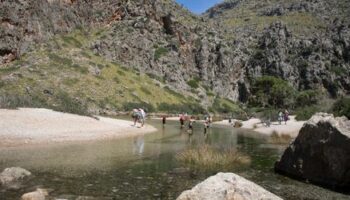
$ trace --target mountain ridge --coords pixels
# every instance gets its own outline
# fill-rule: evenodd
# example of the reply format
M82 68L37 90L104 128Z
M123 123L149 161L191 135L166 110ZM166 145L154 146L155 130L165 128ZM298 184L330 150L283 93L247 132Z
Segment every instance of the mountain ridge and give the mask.
M141 74L150 74L154 77L163 77L167 87L194 99L208 110L215 102L216 97L226 98L231 101L247 103L256 95L251 92L257 78L267 76L278 77L287 81L297 90L325 90L332 98L348 94L350 90L349 68L350 49L349 44L350 26L346 17L337 17L346 13L347 7L343 8L343 11L331 18L323 13L328 12L327 2L320 0L280 2L272 2L248 0L244 1L227 1L212 8L198 17L171 0L119 1L76 1L40 0L35 3L19 0L13 3L2 1L0 12L1 20L0 59L6 68L13 66L15 62L8 62L20 57L30 56L35 49L33 43L41 44L56 35L68 34L77 29L82 29L96 33L92 40L83 45L94 55L132 69ZM28 18L21 18L19 14L20 10L26 10ZM12 84L5 80L9 74L2 74L3 85ZM51 47L54 52L56 47Z

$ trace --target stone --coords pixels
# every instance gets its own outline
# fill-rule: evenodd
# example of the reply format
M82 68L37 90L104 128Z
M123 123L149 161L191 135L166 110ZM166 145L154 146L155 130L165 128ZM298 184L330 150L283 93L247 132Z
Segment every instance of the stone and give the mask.
M8 186L14 183L22 180L26 178L27 177L31 176L31 172L28 171L22 168L18 167L13 167L11 168L6 168L0 175L0 184L4 186Z
M287 148L279 161L275 163L275 171L277 172L294 178L301 179L314 183L329 187L332 189L343 189L348 190L350 187L350 121L345 117L334 117L333 115L324 113L317 113L308 121L303 126L294 142Z
M38 188L36 191L28 193L22 195L21 200L45 200L48 195L48 191L47 190Z
M260 186L244 178L233 173L219 173L215 175L210 177L204 181L200 183L190 190L184 191L176 200L269 200L282 200L281 198L271 193Z

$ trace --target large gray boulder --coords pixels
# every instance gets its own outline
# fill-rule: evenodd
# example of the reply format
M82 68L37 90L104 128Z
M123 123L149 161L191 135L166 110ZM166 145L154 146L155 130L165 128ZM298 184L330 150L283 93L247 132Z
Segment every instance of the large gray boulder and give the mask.
M1 173L0 174L0 186L8 187L12 185L16 184L26 178L30 176L31 176L31 172L19 167L13 167L11 168L7 168Z
M294 142L286 149L281 159L275 165L275 171L292 177L305 180L335 189L350 189L350 121L345 117L338 117L336 118L332 115L324 113L317 113L307 122L303 126Z
M219 173L216 175L210 177L204 181L200 183L190 190L184 191L176 200L281 200L281 198L271 193L260 186L244 178L232 173Z

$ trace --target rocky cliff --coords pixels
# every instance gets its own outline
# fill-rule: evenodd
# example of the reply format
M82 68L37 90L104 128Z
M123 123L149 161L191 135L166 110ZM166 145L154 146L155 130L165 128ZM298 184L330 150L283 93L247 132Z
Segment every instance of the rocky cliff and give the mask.
M15 1L0 1L0 58L1 68L8 67L12 61L30 55L38 49L37 45L78 29L96 33L96 37L90 38L86 46L95 55L143 73L147 73L157 77L163 77L166 84L172 89L200 100L203 105L208 106L212 104L217 96L236 101L246 102L251 95L250 88L253 81L258 77L267 75L276 76L288 81L297 90L314 89L326 90L333 97L350 93L350 43L349 0L338 0L330 2L323 0L262 1L250 0L236 0L226 1L210 9L201 16L195 16L171 0L145 0L141 1L131 0L106 1L78 0L43 0L35 1L17 0Z

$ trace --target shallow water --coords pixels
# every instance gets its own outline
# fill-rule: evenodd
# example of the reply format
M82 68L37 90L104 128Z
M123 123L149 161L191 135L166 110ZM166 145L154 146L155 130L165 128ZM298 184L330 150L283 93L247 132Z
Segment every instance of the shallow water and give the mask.
M82 143L61 144L26 147L0 150L0 171L7 167L20 166L32 172L34 176L19 190L0 190L0 200L17 199L24 193L33 191L38 187L50 189L50 196L57 198L75 199L79 196L87 196L99 199L175 199L183 190L190 189L199 182L219 171L207 171L200 173L192 173L182 167L174 158L175 154L187 148L206 144L222 148L234 148L250 157L252 161L249 166L232 166L231 171L257 183L272 192L286 199L350 199L350 196L338 193L309 184L293 180L274 173L273 168L274 163L283 152L287 145L270 144L268 138L252 132L225 127L212 127L206 138L203 133L203 127L197 124L191 137L184 131L180 130L177 122L169 122L165 128L160 127L160 121L149 122L158 128L158 132L152 134L119 140L113 140Z

